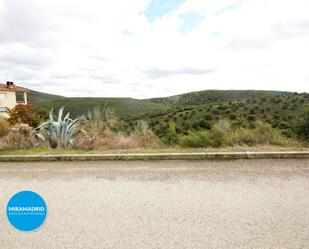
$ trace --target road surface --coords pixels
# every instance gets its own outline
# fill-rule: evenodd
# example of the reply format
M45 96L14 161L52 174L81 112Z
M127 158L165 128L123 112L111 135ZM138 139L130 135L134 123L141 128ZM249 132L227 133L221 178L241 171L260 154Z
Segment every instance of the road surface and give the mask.
M90 162L32 163L0 163L0 249L7 249L54 249L66 248L70 249L107 248L128 249L139 248L144 249L173 248L177 249L186 248L198 249L213 248L263 248L294 249L309 248L309 159L290 160L282 160L271 160L198 161L117 162ZM37 192L45 199L48 209L48 214L44 225L34 232L19 232L11 226L6 217L5 210L7 202L14 193L23 190L31 190Z

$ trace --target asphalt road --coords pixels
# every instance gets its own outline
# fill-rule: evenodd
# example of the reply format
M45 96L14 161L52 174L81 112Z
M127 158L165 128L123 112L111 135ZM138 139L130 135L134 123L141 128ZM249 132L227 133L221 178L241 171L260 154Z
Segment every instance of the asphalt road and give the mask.
M283 160L272 160L199 161L125 162L34 163L0 163L0 249L32 249L37 248L46 249L75 248L73 249L104 248L130 249L187 248L197 249L214 248L269 248L292 249L309 248L309 159ZM43 226L34 232L20 232L13 228L7 220L5 211L8 200L15 193L23 190L31 190L40 194L46 201L48 208L48 215Z

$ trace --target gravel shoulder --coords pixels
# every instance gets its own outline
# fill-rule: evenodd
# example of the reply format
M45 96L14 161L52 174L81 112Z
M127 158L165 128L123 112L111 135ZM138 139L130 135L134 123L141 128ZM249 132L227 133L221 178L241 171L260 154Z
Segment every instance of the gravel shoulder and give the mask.
M309 159L257 160L198 161L186 161L74 162L8 163L0 163L0 249L39 248L45 249L62 248L86 249L91 248L154 248L190 248L197 249L202 248L309 248ZM48 216L43 226L36 231L26 233L15 230L8 222L5 212L6 205L10 197L15 193L24 190L31 190L40 194L46 201L48 208Z

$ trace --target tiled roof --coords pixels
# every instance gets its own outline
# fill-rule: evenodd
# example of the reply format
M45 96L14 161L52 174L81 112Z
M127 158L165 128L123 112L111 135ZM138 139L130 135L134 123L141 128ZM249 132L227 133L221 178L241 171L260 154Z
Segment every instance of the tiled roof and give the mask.
M4 91L17 92L29 92L29 90L25 88L14 85L13 85L9 87L8 88L7 84L0 83L0 91Z

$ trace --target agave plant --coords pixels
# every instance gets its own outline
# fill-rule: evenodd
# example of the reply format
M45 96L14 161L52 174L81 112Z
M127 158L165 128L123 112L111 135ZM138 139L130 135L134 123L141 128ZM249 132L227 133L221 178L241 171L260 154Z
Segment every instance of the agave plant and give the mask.
M49 111L49 121L45 122L38 127L39 132L37 136L45 141L48 141L51 147L55 148L59 146L66 148L74 143L76 136L81 132L85 133L86 132L79 127L86 121L85 117L80 117L75 119L71 119L69 111L63 118L64 107L59 109L58 115L58 119L54 119L53 110Z

